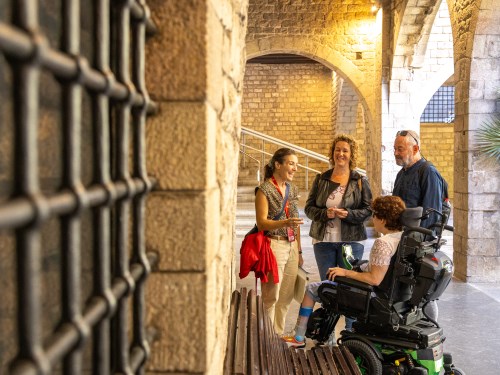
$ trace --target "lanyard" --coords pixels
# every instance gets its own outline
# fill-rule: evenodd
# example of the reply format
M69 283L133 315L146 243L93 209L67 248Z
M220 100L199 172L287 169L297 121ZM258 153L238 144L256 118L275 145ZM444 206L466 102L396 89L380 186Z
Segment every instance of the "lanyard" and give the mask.
M273 184L276 188L282 198L283 198L283 195L274 176L273 177L272 175L271 180ZM285 200L286 198L284 210L287 218L289 218L288 199L288 194L286 194ZM288 190L288 186L287 184L287 188Z

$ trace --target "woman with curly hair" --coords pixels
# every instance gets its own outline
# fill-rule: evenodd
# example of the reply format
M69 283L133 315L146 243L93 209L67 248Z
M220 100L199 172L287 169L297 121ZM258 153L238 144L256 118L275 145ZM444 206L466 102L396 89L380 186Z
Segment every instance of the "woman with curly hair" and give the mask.
M384 278L389 268L392 256L395 254L402 235L402 226L400 223L400 217L406 208L405 204L398 196L384 196L374 199L372 206L374 229L383 235L375 240L372 248L370 254L369 262L364 264L361 272L359 272L338 267L333 267L328 270L328 280L309 284L300 307L297 323L293 335L281 337L289 346L300 347L305 347L305 334L309 317L312 313L315 302L320 302L318 294L319 286L323 283L330 283L334 284L335 277L340 276L349 278L375 286L380 285Z
M362 259L364 248L364 242L367 238L364 222L371 214L370 207L372 195L368 179L356 171L359 148L356 141L350 135L340 134L334 138L329 155L332 168L325 172L316 176L305 205L305 212L308 218L312 220L309 234L312 238L315 257L321 280L327 280L327 270L334 267L342 266L342 247L345 243L350 245L355 258ZM352 320L346 319L346 328L351 328Z

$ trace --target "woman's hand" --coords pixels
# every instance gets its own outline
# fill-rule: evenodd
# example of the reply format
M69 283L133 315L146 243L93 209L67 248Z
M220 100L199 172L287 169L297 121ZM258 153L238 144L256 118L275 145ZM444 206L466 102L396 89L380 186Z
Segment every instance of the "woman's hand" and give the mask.
M296 217L298 218L289 218L285 220L284 219L285 225L285 227L293 227L291 228L296 229L300 226L299 225L303 224L303 219Z
M339 267L335 267L333 268L329 268L328 273L328 279L332 281L334 281L335 277L339 276L343 276L346 277L347 275L347 270Z
M343 219L347 217L348 213L349 212L345 209L344 208L330 207L331 208L327 208L327 217L330 219L334 219L332 218L338 217L339 219Z
M331 219L335 218L336 214L335 212L336 208L332 207L331 207L327 209L327 216L330 220Z
M298 264L300 268L302 266L304 262L302 252L300 249L299 254L299 260Z

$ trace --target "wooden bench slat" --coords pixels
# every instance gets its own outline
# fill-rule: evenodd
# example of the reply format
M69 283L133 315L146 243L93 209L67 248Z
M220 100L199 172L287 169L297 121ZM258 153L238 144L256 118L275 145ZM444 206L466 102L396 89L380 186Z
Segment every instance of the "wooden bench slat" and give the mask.
M285 361L285 365L284 370L286 371L285 373L289 374L293 374L294 369L293 368L292 355L289 349L287 344L282 341L282 345Z
M260 375L259 343L257 320L257 312L256 295L254 290L250 290L248 294L248 299L247 303L248 307L248 332L252 333L255 332L255 334L250 334L248 341L248 356L247 360L248 366L248 374Z
M298 357L298 355L294 348L288 348L288 350L291 356L293 368L292 369L292 374L299 375L303 375L302 371Z
M323 352L327 360L328 366L330 367L330 371L333 373L340 374L340 370L339 367L336 362L333 354L329 347L325 346L324 348L323 346Z
M334 375L338 375L335 369L333 371L335 372L331 372L330 373L328 364L324 353L321 349L321 348L316 347L311 350L311 351L315 358L320 370L322 374L328 374L332 373Z
M340 369L345 373L350 373L350 369L339 347L335 346L331 348L333 353L333 356L336 361L339 365Z
M311 375L310 367L305 354L305 351L301 349L296 349L300 363L302 371L304 375Z
M362 375L360 370L352 353L346 347L342 346L340 346L340 348L349 365L352 374L355 375Z
M239 291L233 291L231 299L230 308L228 328L228 336L227 349L225 358L224 369L224 374L228 375L234 373L234 361L236 345L235 346L237 327L237 321L239 309L240 295Z
M314 351L308 350L304 352L305 353L308 361L311 374L312 375L320 375L320 373L317 362L316 361L316 357L313 352Z
M242 374L246 375L247 363L247 319L248 315L247 302L247 291L245 287L241 291L240 302L240 306L238 316L238 320L236 340L235 344L236 344L234 360L234 374Z
M265 314L266 332L266 340L268 349L266 353L268 362L271 366L270 371L271 374L279 374L283 367L283 362L281 358L280 359L280 354L281 348L276 345L275 338L273 334L274 332L270 318Z
M255 291L242 288L241 291L234 291L231 298L228 326L228 335L226 356L224 360L224 375L231 375L331 375L361 375L354 358L347 347L335 347L331 348L327 346L316 347L311 350L288 348L287 344L275 333L273 325L266 313L260 296L256 295Z
M272 371L272 367L269 363L268 358L269 348L266 336L266 330L265 326L266 322L266 319L269 320L267 316L264 314L264 310L262 302L259 295L256 297L257 303L257 315L259 343L259 359L261 366L261 371L262 375L269 375Z

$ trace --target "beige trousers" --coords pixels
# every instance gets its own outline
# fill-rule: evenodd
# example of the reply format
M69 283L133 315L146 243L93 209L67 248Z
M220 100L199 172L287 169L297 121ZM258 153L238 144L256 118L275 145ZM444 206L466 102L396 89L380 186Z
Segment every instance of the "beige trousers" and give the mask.
M268 274L270 281L261 284L262 298L264 307L274 326L275 330L278 334L282 334L284 330L287 312L290 304L294 296L294 288L298 270L298 246L296 241L290 243L286 240L279 240L271 239L270 246L276 258L277 262L279 278L279 283L275 284L272 274Z

